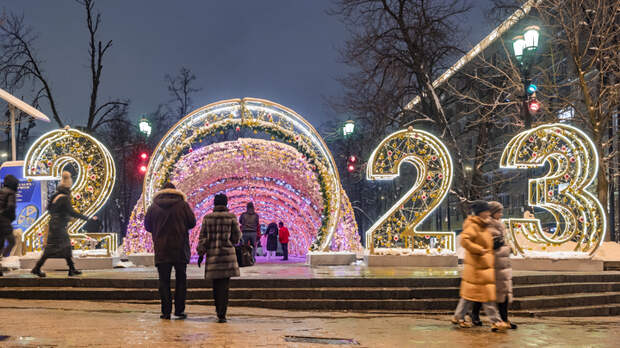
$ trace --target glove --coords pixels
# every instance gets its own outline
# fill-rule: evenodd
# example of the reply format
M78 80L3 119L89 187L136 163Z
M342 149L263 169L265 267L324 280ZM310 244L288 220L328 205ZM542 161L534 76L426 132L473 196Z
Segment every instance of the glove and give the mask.
M198 267L200 268L201 265L204 259L204 255L199 255L199 257L197 263Z

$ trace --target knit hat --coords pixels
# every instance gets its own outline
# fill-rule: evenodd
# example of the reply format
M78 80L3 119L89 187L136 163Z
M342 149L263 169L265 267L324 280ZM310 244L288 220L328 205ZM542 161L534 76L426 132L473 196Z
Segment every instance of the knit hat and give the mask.
M63 171L62 174L60 182L58 185L60 188L60 186L64 187L69 188L73 185L73 181L71 175L71 173L67 171Z
M492 215L498 212L503 210L504 207L503 206L500 202L495 201L491 201L487 204L489 205L489 209Z
M214 198L214 206L227 206L228 200L226 195L224 194L216 194Z
M476 200L471 203L472 211L473 211L475 215L479 215L481 213L485 211L489 211L490 209L489 205L486 201L480 200Z

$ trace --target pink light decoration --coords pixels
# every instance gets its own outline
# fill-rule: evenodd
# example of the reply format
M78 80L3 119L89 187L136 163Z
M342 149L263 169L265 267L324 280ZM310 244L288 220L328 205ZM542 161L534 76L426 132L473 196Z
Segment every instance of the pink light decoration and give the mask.
M194 150L183 156L175 165L171 180L179 189L186 194L197 218L197 226L190 231L190 246L193 255L197 244L203 217L213 210L213 198L215 194L222 192L227 194L229 200L228 209L239 217L244 210L247 202L252 201L263 224L282 221L290 229L289 253L294 256L305 256L322 223L323 201L317 177L303 155L291 146L273 141L243 138L238 140L212 144ZM349 200L343 190L341 216L336 234L331 244L331 251L356 251L361 249L357 227ZM151 235L144 230L143 225L144 212L141 198L135 207L130 220L124 243L125 253L136 253L153 252Z

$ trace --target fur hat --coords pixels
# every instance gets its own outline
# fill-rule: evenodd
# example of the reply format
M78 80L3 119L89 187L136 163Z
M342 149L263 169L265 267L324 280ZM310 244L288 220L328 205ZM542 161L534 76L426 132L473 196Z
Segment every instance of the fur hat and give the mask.
M499 202L495 201L491 201L487 204L489 205L489 209L492 215L504 209L503 205Z
M61 179L58 185L60 188L60 186L65 187L70 189L73 184L73 182L72 178L71 173L67 171L63 171L62 174Z
M476 200L471 203L472 210L475 215L479 215L481 213L485 211L489 211L490 209L489 205L486 201L480 200Z
M4 177L4 186L9 188L13 190L13 191L17 191L18 190L19 180L14 176L10 174L9 174Z

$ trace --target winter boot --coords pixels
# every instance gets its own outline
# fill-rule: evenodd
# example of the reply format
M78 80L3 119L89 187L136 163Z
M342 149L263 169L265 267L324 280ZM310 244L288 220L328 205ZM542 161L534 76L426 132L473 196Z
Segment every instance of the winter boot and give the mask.
M496 322L492 324L492 326L491 331L496 332L501 332L505 331L510 328L510 325L505 322L501 321L500 322Z
M74 268L70 268L72 269L69 269L68 276L74 276L81 275L82 273L82 272Z
M38 276L39 277L44 278L42 277L47 277L45 276L47 275L38 268L35 268L31 270L31 273Z

